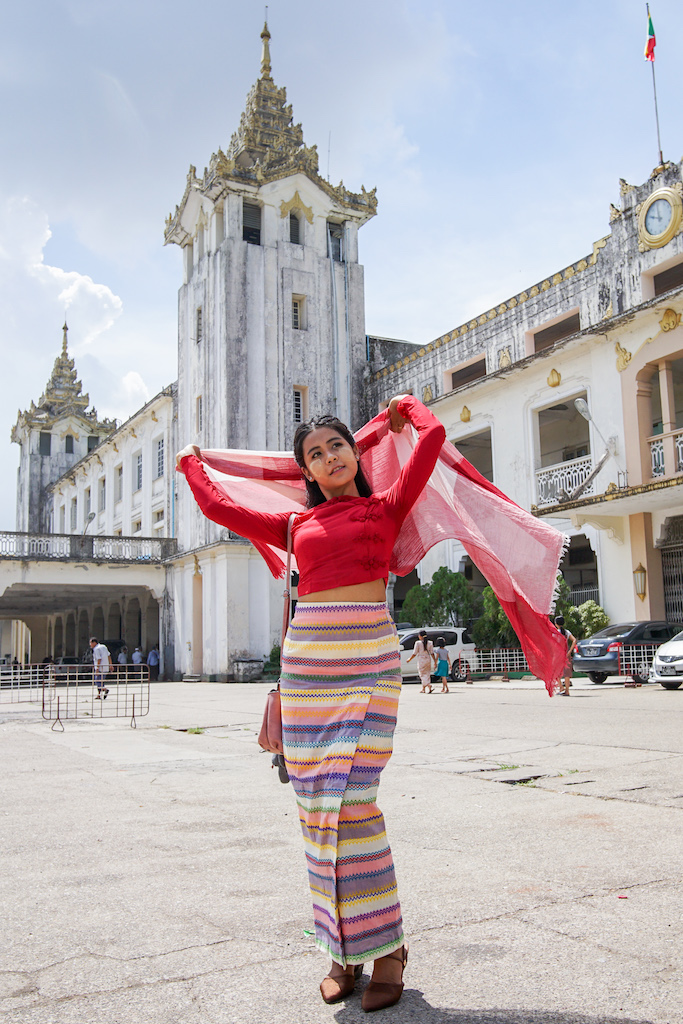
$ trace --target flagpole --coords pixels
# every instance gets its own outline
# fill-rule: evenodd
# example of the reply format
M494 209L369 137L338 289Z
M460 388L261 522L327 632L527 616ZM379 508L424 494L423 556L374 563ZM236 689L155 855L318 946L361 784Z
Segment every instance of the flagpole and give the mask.
M656 120L659 157L659 162L660 166L664 164L661 145L659 120L658 111L656 87L654 62L651 61L653 86L654 100Z
M651 60L650 60L652 72L653 90L656 121L657 134L659 157L659 164L661 167L664 163L661 144L657 97L654 62L654 52ZM650 14L649 9L649 3L646 3L647 16L649 25Z

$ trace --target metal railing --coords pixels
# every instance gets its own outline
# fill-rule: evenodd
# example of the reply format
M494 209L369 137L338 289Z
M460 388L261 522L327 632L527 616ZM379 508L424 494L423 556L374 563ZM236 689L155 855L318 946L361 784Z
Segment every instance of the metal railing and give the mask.
M21 533L2 531L0 535L0 557L27 560L64 560L110 562L158 562L172 556L177 550L176 538L159 538L112 536Z
M589 455L581 458L568 461L536 471L537 505L553 504L568 500L573 492L587 479L593 470L593 457ZM595 483L591 483L583 493L588 494L593 493Z
M38 702L41 696L44 678L49 677L49 670L55 666L35 665L1 665L0 670L0 703Z
M117 718L130 718L130 726L136 728L136 718L148 714L150 697L149 668L144 665L115 665L112 671L101 676L94 672L92 665L33 666L38 669L53 669L48 674L43 671L42 696L42 718L53 722L52 730L58 726L63 730L65 720Z
M578 607L583 603L587 601L592 600L599 604L599 589L597 585L577 585L571 587L571 594L570 599L571 603L574 607Z
M477 649L473 651L464 651L459 655L457 672L460 679L469 679L474 676L485 677L495 675L501 675L504 680L510 672L521 673L529 673L530 671L526 658L522 650L517 648L503 648L499 649Z
M619 649L619 675L630 676L637 682L647 680L654 658L655 653L662 643L642 643L638 644L622 644Z

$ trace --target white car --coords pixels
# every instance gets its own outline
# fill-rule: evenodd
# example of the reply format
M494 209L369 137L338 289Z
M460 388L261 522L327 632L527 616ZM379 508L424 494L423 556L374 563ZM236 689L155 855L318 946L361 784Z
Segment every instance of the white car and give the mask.
M432 641L436 650L438 638L443 638L451 660L451 680L460 681L466 679L466 673L461 665L460 656L464 654L472 669L475 664L475 645L467 629L463 627L443 626L445 627L425 627L428 640ZM403 678L418 677L417 658L408 663L408 659L412 656L415 644L419 638L420 628L413 628L408 630L399 630L399 644L401 664L401 674Z
M661 645L655 653L649 677L650 682L659 682L665 689L677 689L683 682L683 631L678 633L670 640Z

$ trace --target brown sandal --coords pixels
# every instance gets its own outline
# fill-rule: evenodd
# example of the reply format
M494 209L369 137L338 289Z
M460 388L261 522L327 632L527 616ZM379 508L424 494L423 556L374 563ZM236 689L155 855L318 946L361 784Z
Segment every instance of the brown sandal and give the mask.
M400 960L402 964L401 979L400 983L386 983L370 981L362 995L361 1006L365 1012L374 1012L395 1005L401 998L404 986L402 980L404 971L408 958L408 946L404 945L398 950L388 956L388 958Z
M320 989L322 997L325 1003L332 1004L340 1001L351 995L354 989L356 982L361 976L363 972L363 963L355 966L352 973L347 973L334 977L329 975L324 978L320 985Z

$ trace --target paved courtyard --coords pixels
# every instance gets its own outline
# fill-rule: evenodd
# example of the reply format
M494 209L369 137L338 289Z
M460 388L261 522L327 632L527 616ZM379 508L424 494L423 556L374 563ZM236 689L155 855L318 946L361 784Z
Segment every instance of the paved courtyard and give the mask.
M0 704L0 814L2 818L0 1024L308 1024L365 1021L358 994L336 1007L322 1004L317 986L328 965L312 946L310 905L299 826L291 787L281 785L255 740L267 685L153 684L150 713L131 730L126 719L66 722L64 732L52 731L35 704ZM376 1019L449 1024L601 1024L618 1021L678 1024L683 1020L683 899L683 691L592 684L577 679L570 698L548 698L539 684L517 682L453 686L450 694L419 695L417 685L405 685L394 754L380 788L411 947L403 1001Z

